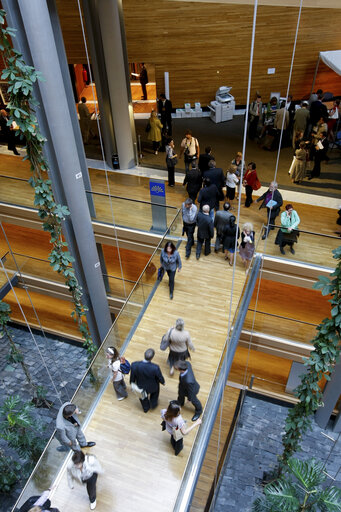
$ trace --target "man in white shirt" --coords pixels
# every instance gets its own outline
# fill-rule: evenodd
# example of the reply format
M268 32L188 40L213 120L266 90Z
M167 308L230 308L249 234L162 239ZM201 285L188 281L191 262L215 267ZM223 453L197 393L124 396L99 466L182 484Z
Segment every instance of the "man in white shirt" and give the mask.
M180 158L184 153L184 159L186 171L189 171L190 165L195 164L199 156L200 152L199 144L197 139L192 136L192 131L188 130L185 135L185 137L182 141L180 147Z

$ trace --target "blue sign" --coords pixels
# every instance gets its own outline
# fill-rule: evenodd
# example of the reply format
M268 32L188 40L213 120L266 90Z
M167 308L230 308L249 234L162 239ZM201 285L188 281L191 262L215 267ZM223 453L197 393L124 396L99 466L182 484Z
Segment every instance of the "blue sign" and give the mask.
M154 181L150 180L149 185L150 183L150 195L153 196L165 197L165 184L164 182Z

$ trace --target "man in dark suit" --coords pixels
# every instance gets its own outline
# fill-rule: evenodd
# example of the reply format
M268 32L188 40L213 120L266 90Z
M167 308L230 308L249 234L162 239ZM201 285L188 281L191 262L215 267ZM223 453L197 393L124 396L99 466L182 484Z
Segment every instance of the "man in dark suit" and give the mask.
M172 135L172 104L170 100L166 98L165 94L160 94L160 98L158 102L158 111L161 117L161 123L163 126L163 131L167 131L168 136L171 137Z
M326 132L322 132L319 140L316 146L315 147L314 166L311 175L308 179L310 180L314 178L314 177L318 177L320 176L321 166L321 162L330 158L328 157L327 156L327 152L329 145Z
M139 398L144 412L147 413L149 409L153 409L158 406L159 387L160 383L165 385L165 381L160 369L159 366L151 362L155 354L154 349L147 349L144 355L144 360L142 361L133 362L131 366L130 383L136 383L139 388L144 390L147 395L145 398Z
M209 178L211 182L211 184L215 184L218 189L219 193L219 200L221 200L223 200L224 196L222 189L225 185L225 177L222 168L218 168L217 169L215 160L210 160L208 163L208 170L204 171L203 176L203 178ZM216 208L218 211L219 207L219 201L218 201Z
M147 70L144 64L145 63L141 63L141 66L139 78L142 89L143 97L140 99L147 100L147 91L146 86L148 83L148 75Z
M213 226L214 222L210 215L210 209L209 205L205 205L202 207L202 211L199 211L197 219L197 224L198 228L197 233L197 238L196 259L199 260L203 243L205 243L205 247L204 251L205 257L211 253L211 240L214 235L214 228Z
M214 156L212 154L212 150L211 146L207 146L205 149L205 153L201 154L200 153L199 159L198 166L202 174L207 170L209 169L208 163L210 162L208 161L214 160Z
M317 100L312 102L310 106L310 122L313 127L320 119L322 117L326 119L328 118L328 111L326 106L322 103L323 96L323 92L320 88L317 92Z
M217 254L223 241L224 232L227 225L229 224L231 215L233 214L229 211L230 207L230 202L225 202L223 206L223 211L217 211L215 215L214 222L214 226L216 229L216 236L215 249L214 249Z
M193 417L192 416L192 421L196 421L202 413L203 408L201 403L197 397L198 391L199 393L200 386L196 380L192 369L191 362L181 360L175 363L175 367L180 373L179 379L178 396L177 400L180 406L183 406L185 401L185 396L194 405L195 409L195 413Z
M203 187L199 193L198 200L201 209L205 205L209 205L211 218L214 220L214 209L218 203L219 206L219 191L216 185L211 182L210 178L204 178L203 183Z

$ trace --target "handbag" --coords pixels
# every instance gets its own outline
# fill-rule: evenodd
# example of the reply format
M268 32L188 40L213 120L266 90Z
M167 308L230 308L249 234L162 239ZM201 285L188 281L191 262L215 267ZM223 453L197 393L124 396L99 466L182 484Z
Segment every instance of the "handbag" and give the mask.
M261 184L258 178L256 178L253 188L253 190L259 190L261 188Z
M179 441L179 440L183 439L183 435L181 431L178 427L172 427L172 435L175 441Z
M151 129L151 125L149 121L148 124L146 126L145 130L148 134L149 133Z
M166 334L163 335L161 341L160 346L160 350L165 351L170 345L171 331L172 333L173 328L172 328L168 330Z

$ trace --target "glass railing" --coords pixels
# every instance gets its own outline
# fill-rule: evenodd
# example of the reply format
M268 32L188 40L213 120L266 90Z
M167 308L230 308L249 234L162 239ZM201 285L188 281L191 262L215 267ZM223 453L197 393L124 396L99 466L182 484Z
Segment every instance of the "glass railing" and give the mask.
M144 201L126 198L99 192L86 191L91 216L93 221L137 230L145 232L153 232L158 234L162 234L167 230L172 223L172 229L176 229L173 222L176 216L178 209L175 207L155 204L151 202ZM0 175L0 202L2 203L36 209L34 202L34 191L28 183L28 179L8 176ZM178 222L182 222L180 218Z
M297 238L297 242L293 244L294 254L291 253L287 244L283 249L286 254L281 254L279 246L275 242L278 231L281 227L273 225L274 229L269 231L269 235L264 241L260 235L256 249L259 253L287 259L326 267L335 268L335 261L331 251L340 246L341 242L340 237L329 235L300 230ZM264 229L263 225L261 234L262 234Z
M143 313L143 307L147 306L157 285L157 269L160 265L160 253L166 241L171 241L176 245L180 240L182 226L179 218L179 211L173 221L168 232L164 236L145 267L139 279L134 286L108 334L79 385L72 399L82 412L86 420L82 422L85 427L91 412L96 406L98 401L108 382L108 376L107 361L105 355L105 348L112 345L116 347L122 354L129 343L135 327ZM47 445L19 500L17 506L21 506L29 496L41 493L44 489L48 488L58 475L66 459L66 455L56 450L60 443L53 435Z
M271 380L252 374L248 373L246 379L249 389L261 393L276 395L280 398L284 398L291 399L293 395L286 393L286 382L281 383L281 382Z
M249 309L244 322L243 330L247 330L256 333L260 333L285 339L292 341L310 344L312 339L315 337L317 324L269 313Z
M102 193L86 191L88 200L92 200L94 208L92 210L92 219L102 223L110 224L114 224L118 227L126 227L143 231L159 233L163 233L173 221L177 212L177 208L169 206L156 204L149 202L138 200L123 198Z
M29 207L30 208L35 208L34 203L34 190L29 184L27 179L8 176L0 175L0 202L17 206Z

